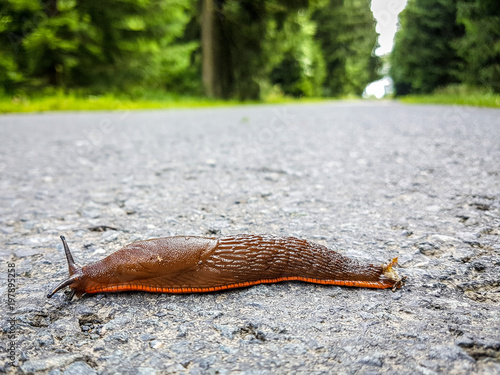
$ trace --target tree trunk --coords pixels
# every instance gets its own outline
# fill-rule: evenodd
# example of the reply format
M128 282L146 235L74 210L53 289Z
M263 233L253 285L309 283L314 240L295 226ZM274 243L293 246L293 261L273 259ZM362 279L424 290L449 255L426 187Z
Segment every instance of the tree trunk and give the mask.
M203 0L202 3L201 26L202 56L202 75L205 94L209 97L215 97L220 94L215 86L216 84L216 79L215 75L216 71L215 62L215 54L214 45L216 41L215 38L215 7L214 0Z
M45 73L47 77L48 83L51 86L57 86L59 82L59 74L57 68L58 63L54 57L55 56L51 56L50 59L52 60L50 65L46 69ZM58 0L42 0L43 8L47 18L53 18L59 14L58 7Z
M232 76L229 41L224 38L222 18L219 17L221 11L218 7L222 6L222 2L215 0L202 0L201 17L202 66L202 77L205 93L208 97L225 98L230 97L232 86Z

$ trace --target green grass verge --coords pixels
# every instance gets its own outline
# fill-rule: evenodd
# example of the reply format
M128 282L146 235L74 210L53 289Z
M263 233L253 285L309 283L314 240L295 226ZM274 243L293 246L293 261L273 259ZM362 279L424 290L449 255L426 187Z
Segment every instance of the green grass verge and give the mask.
M489 97L469 97L453 96L431 95L426 96L410 96L400 99L401 102L415 104L435 104L458 105L485 107L500 108L500 95Z
M405 103L420 104L436 104L459 105L485 107L500 108L500 94L495 94L489 91L463 85L449 85L451 86L436 90L433 94L427 95L411 95L399 98L400 101Z
M103 110L167 109L172 108L189 108L231 106L246 104L269 104L322 102L336 100L352 100L357 98L350 96L339 98L293 98L285 96L281 93L272 93L261 101L218 100L199 97L184 97L161 92L152 92L143 97L133 98L125 95L121 96L110 94L96 96L75 92L66 93L55 90L48 91L32 95L23 95L14 97L0 96L0 113L25 112ZM397 99L404 103L461 105L500 108L500 94L494 94L484 89L462 85L452 85L440 89L429 95L410 95Z
M30 98L26 97L4 97L0 98L0 113L19 112L71 111L90 110L121 110L152 109L198 107L227 106L239 104L237 101L232 101L212 100L204 98L193 98L171 97L148 99L141 99L119 98L111 95L101 96L82 96L57 94Z
M190 108L228 106L232 106L244 104L266 104L289 103L316 102L326 100L319 98L315 98L297 99L285 97L275 97L269 98L263 101L247 101L243 102L235 100L220 100L196 97L181 97L165 95L148 98L131 99L126 97L120 98L112 95L96 96L84 96L72 94L62 94L58 93L32 97L0 97L0 113L27 112L66 111L95 110L126 110L149 109Z

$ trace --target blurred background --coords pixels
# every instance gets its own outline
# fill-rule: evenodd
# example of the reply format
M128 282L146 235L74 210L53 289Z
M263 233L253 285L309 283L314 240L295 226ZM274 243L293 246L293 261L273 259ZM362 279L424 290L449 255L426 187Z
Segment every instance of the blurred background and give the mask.
M465 95L471 92L498 94L500 90L500 8L496 0L175 0L0 0L0 97L23 98L44 95L75 95L79 97L107 95L136 99L174 96L242 100L271 100L275 98L304 98L365 96L381 98L388 95L424 94L447 91Z

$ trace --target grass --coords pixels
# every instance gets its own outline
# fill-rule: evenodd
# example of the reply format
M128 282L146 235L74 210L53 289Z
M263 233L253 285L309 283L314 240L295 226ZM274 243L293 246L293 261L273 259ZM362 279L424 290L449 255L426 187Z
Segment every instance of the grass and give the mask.
M239 104L237 101L231 101L213 100L205 98L185 97L166 96L162 98L147 98L135 99L124 97L122 98L111 95L97 96L81 96L73 94L50 94L48 95L31 97L0 97L0 113L19 112L71 111L90 110L123 110L146 109L183 108L222 106L227 106Z
M48 92L30 97L26 95L12 97L0 96L0 113L25 112L68 111L99 110L125 110L148 109L191 108L229 106L263 103L268 104L316 102L331 100L336 100L331 98L292 98L281 95L270 95L262 101L253 101L221 100L198 97L185 97L162 93L153 93L145 97L134 98L125 96L120 97L112 94L99 96L85 95L77 93ZM422 104L436 104L459 105L500 108L500 95L476 88L472 88L462 85L453 85L436 91L429 95L410 95L397 99L403 103Z
M314 102L325 100L321 98L313 98L299 99L282 96L271 96L262 101L254 101L222 100L199 97L184 97L167 94L156 94L149 97L144 97L135 99L128 97L118 97L111 94L99 96L57 93L49 93L44 95L30 96L0 97L0 113L27 112L64 111L99 110L125 110L148 109L189 108L228 106L263 103L271 104L284 103Z
M410 95L400 98L399 100L404 103L419 104L435 104L458 105L474 106L483 107L500 108L500 94L495 94L489 91L477 88L473 88L462 85L452 85L445 88L436 90L433 94L427 95Z

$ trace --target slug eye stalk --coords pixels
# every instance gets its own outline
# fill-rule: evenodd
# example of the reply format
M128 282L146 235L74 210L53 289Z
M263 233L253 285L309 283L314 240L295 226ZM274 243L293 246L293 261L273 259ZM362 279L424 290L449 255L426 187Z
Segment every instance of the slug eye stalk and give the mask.
M65 252L68 265L69 273L69 278L63 281L56 286L54 290L47 294L47 298L50 298L56 293L67 286L71 286L81 278L82 273L82 269L76 265L65 238L62 234L60 237L62 241ZM73 290L69 297L69 301L74 297L75 291Z

